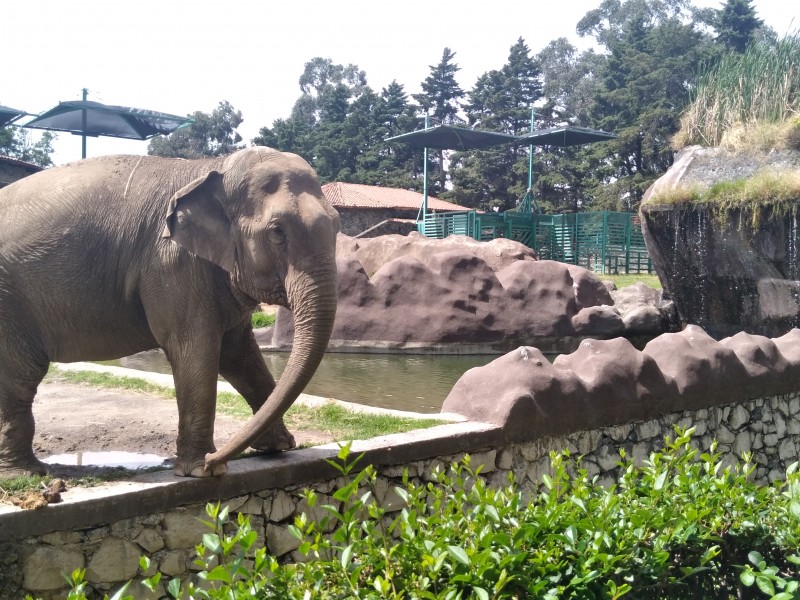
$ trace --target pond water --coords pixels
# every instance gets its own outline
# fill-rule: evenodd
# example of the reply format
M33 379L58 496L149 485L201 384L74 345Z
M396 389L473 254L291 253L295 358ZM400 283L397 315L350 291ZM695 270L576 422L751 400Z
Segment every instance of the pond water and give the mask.
M495 359L497 355L418 355L350 353L328 353L305 390L307 394L333 398L378 407L426 413L438 413L444 400L461 375L472 367L485 365ZM170 366L162 352L150 351L121 359L118 364L124 367L154 372L171 373ZM268 367L276 379L280 376L288 358L288 353L264 352L264 357Z

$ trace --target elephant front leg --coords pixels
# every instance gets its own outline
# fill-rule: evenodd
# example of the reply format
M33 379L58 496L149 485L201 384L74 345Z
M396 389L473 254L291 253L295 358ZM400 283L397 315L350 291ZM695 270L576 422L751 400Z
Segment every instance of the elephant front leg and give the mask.
M198 361L196 356L193 361L177 360L170 357L172 353L166 352L172 366L175 384L179 415L177 446L177 455L174 470L175 475L180 476L203 477L221 475L227 472L226 464L217 465L210 471L205 469L205 455L216 451L213 435L217 387L215 361Z
M245 327L227 332L223 339L220 361L220 374L243 396L254 413L260 408L275 388L275 382L265 363L250 327ZM272 453L295 448L297 442L282 420L261 434L251 445L254 449L267 453Z

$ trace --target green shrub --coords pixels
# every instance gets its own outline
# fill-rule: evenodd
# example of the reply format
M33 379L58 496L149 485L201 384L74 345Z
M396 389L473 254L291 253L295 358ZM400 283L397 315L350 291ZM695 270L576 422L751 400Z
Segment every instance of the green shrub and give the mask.
M260 311L256 311L252 313L251 320L253 328L259 328L271 326L275 324L276 316L274 313L269 314Z
M308 562L283 564L255 545L257 536L243 515L231 529L227 509L209 505L210 529L197 549L197 563L205 590L173 579L167 588L172 597L213 598L429 598L433 599L610 598L745 598L770 597L782 600L800 597L800 481L796 464L788 469L786 481L760 487L751 482L752 464L724 467L714 450L702 454L691 446L691 431L681 433L639 468L623 457L617 484L606 490L566 453L552 455L552 475L544 476L538 491L525 493L512 482L500 490L488 487L467 458L445 472L434 472L431 483L415 484L405 477L396 492L406 506L399 512L387 514L375 500L376 474L370 466L357 473L347 447L341 449L337 466L347 483L333 494L336 504L323 506L327 514L318 524L301 515L290 528ZM317 495L309 490L304 496L313 508ZM75 587L82 585L80 572L73 577ZM150 588L158 582L158 575L144 583Z

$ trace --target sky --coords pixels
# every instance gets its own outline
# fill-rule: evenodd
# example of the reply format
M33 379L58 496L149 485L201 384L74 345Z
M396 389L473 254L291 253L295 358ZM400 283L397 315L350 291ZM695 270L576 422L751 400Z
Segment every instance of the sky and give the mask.
M65 100L80 100L83 87L89 89L89 100L183 115L197 111L210 112L224 99L242 113L244 119L238 130L247 142L279 118L287 118L300 93L298 81L306 63L314 57L331 58L335 64L355 64L366 73L368 84L377 92L396 79L408 94L417 93L431 66L439 63L445 46L455 52L454 62L461 68L455 76L462 89L469 90L483 73L504 66L510 48L521 36L534 54L557 37L566 37L581 50L591 46L592 39L576 37L575 24L602 0L501 0L445 2L434 0L338 0L142 0L125 4L111 0L27 0L4 7L4 63L0 80L0 104L38 114ZM800 28L800 4L793 0L754 0L759 17L781 34ZM146 153L147 142L106 138L88 138L87 156ZM62 132L54 144L55 165L80 159L81 138ZM721 7L723 0L694 0L696 6Z

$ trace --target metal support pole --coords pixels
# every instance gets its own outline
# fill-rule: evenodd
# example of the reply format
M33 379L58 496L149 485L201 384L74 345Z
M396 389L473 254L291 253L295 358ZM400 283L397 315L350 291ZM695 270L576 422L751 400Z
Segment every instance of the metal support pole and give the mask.
M87 126L87 111L85 107L82 110L82 159L86 159L86 144L87 138L86 134ZM88 96L88 89L83 87L82 92L82 100L85 102Z
M423 194L422 217L424 223L428 206L428 149L427 145L424 149L423 181ZM425 118L425 129L428 129L429 125L429 116L426 111Z

